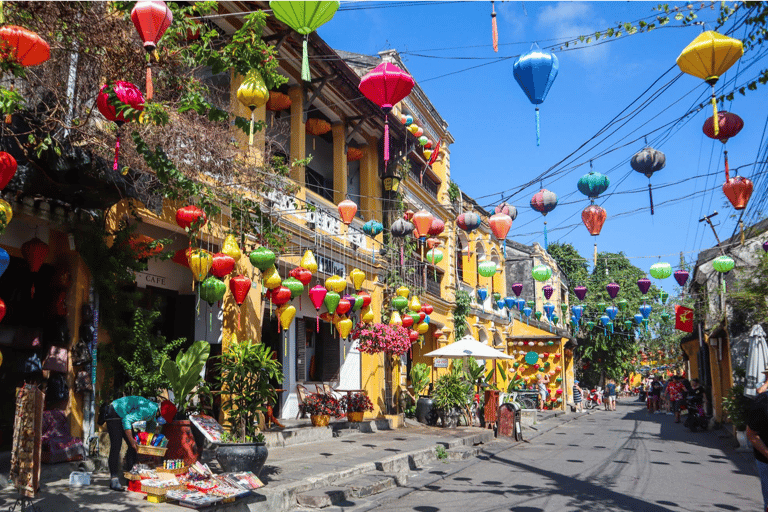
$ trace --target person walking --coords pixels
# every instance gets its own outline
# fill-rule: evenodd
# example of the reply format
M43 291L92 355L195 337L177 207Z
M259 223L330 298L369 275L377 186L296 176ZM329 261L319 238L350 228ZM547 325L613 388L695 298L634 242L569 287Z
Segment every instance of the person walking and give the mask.
M616 409L617 387L614 379L610 379L606 385L605 392L606 397L605 404L605 410L615 411Z
M667 388L667 392L671 405L672 411L675 416L675 423L680 423L681 406L685 397L685 388L682 381L682 377L675 375L672 382Z
M660 399L663 387L658 377L655 377L651 384L650 398L651 396L651 411L654 415L662 412L660 409Z
M127 396L114 400L107 408L104 416L110 441L110 451L108 461L108 465L110 473L110 489L122 491L122 486L119 481L120 455L123 440L127 441L128 449L126 455L128 466L132 467L136 463L138 446L133 429L133 424L140 421L156 421L159 426L173 421L177 411L173 403L168 400L163 400L160 404L138 396Z
M583 401L582 390L579 385L579 381L574 379L573 391L573 395L574 403L576 407L576 412L584 412L583 405Z
M537 382L538 392L540 396L539 407L539 411L544 411L545 404L547 399L547 386L550 382L550 378L548 374L539 372L537 375Z

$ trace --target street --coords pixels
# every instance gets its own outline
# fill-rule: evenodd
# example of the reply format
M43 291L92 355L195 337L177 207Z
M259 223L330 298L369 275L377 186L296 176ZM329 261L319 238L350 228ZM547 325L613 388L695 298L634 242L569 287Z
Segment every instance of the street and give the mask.
M462 462L439 462L409 479L408 485L367 499L326 510L351 511L371 510L436 512L465 510L475 512L505 510L520 512L579 511L761 511L760 487L752 456L735 452L723 430L692 433L668 415L649 415L642 403L625 398L614 413L600 410L564 424L530 441L515 445L497 441L490 444L479 457Z

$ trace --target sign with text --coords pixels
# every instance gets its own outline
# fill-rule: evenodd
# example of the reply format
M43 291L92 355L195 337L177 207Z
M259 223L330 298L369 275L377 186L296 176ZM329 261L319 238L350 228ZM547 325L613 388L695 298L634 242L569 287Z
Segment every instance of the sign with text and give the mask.
M448 368L449 366L449 359L447 358L434 358L433 363L434 368Z

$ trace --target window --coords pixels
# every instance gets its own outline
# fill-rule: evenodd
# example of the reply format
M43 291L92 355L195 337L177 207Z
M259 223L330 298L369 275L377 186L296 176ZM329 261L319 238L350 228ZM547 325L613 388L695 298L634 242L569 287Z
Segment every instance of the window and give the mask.
M333 180L326 178L309 167L306 167L305 173L306 187L313 192L331 202L334 200L333 193Z
M459 238L457 245L456 258L457 272L458 276L458 280L462 282L464 281L464 272L463 253L463 249L462 242Z
M410 161L411 166L410 171L411 176L425 188L433 197L437 197L439 188L439 184L430 177L425 171L425 165L416 160L412 159Z
M329 133L320 136L316 136L309 134L306 135L306 150L307 156L312 158L307 165L305 173L305 184L307 188L333 203L334 195L333 150L332 138Z

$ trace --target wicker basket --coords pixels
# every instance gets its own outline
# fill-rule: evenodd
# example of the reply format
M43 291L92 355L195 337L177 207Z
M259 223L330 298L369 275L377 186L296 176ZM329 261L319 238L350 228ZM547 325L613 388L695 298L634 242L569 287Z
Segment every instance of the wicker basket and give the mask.
M157 447L145 445L139 445L137 449L137 454L148 455L163 457L167 451L167 447Z
M156 472L159 473L178 475L184 474L188 472L189 468L188 466L184 466L184 467L172 469L162 468L160 467L156 468Z
M149 495L160 496L165 496L166 492L170 490L182 490L186 489L186 485L178 485L166 487L155 487L150 485L142 484L141 491Z

